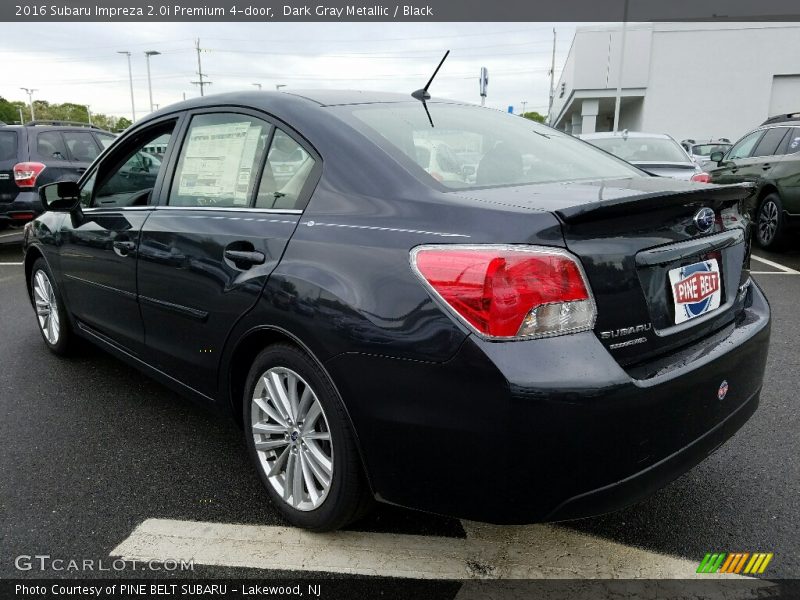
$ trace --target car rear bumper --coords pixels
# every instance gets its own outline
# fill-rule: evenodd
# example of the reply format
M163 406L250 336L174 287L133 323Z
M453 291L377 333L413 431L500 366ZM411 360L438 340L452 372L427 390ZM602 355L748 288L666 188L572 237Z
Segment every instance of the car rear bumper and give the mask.
M40 199L36 191L24 191L19 193L13 201L6 203L0 203L0 221L15 223L23 223L32 220L43 212L43 210Z
M743 425L758 405L769 341L769 305L757 285L750 285L745 309L734 324L679 354L649 379L636 379L617 364L592 333L507 343L484 342L471 335L451 361L435 364L359 354L343 354L326 363L342 395L356 430L371 484L378 499L407 507L481 521L500 523L525 523L576 518L611 511L636 501L658 489L704 459ZM723 380L728 384L728 393L721 401L717 394Z

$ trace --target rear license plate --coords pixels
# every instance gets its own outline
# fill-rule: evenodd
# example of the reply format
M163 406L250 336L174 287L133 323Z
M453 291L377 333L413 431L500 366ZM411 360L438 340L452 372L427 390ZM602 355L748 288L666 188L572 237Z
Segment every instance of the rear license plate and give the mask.
M700 316L716 309L720 306L722 281L717 259L710 259L704 261L670 270L669 275L674 304L675 325Z

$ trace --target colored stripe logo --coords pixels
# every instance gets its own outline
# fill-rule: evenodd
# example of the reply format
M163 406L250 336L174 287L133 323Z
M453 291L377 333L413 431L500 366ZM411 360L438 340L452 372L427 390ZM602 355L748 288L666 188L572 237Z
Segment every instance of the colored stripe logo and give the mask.
M763 574L774 555L773 553L751 553L743 552L741 553L707 553L701 562L696 572L707 574L715 573L736 574Z

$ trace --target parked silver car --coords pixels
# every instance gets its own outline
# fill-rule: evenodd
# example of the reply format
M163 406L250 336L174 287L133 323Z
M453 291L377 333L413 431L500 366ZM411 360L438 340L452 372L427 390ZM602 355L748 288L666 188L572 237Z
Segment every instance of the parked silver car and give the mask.
M708 166L711 162L710 155L715 152L721 152L724 154L733 146L728 138L719 138L717 139L711 139L703 141L699 141L692 139L682 140L681 145L697 165L703 170L717 166L714 164Z
M604 132L585 134L578 136L583 140L624 160L654 175L685 180L689 180L697 176L702 176L702 170L689 156L677 141L668 135L664 134L636 132L630 132L626 130L621 132Z

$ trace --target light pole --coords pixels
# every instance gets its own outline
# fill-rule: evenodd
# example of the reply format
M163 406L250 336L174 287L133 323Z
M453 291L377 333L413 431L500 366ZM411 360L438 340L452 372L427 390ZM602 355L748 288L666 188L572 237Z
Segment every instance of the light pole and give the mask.
M116 53L128 56L127 57L129 76L130 93L131 99L132 119L132 123L136 121L135 112L135 108L133 86L132 74L131 63L131 53L128 51L119 51Z
M92 120L92 114L90 109L90 105L86 105L87 112L89 124L91 126L93 125Z
M522 116L524 116L526 111L525 110L526 106L528 102L526 101L521 101L522 109L521 117Z
M152 86L151 82L150 61L150 57L160 55L161 53L157 51L145 51L147 70L148 87L150 107L150 111L153 112L153 105Z
M262 88L262 84L258 83L254 83L250 84L258 88L258 89L260 92Z
M34 107L33 103L32 96L34 92L39 91L36 89L21 87L20 89L26 92L29 98L29 104L31 115L31 121L35 121Z
M286 87L286 84L276 84L275 89L276 87L276 91L281 91L279 90L283 87Z

